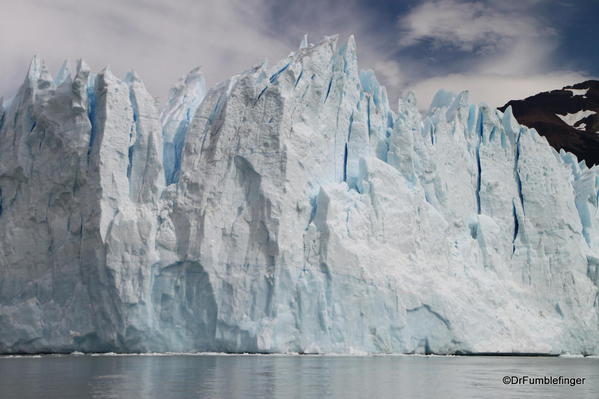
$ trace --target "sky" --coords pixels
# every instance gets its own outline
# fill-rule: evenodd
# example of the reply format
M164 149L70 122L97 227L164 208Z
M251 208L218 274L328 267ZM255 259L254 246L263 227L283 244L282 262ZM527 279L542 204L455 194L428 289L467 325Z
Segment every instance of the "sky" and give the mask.
M308 34L310 42L316 43L326 35L339 34L342 41L355 34L360 68L374 70L378 78L387 88L392 102L412 89L416 94L420 108L425 110L437 89L443 88L454 91L469 90L471 101L499 106L511 99L520 99L536 93L599 77L599 53L597 49L599 0L510 0L496 1L476 0L343 0L76 0L0 0L0 96L11 97L22 83L32 56L36 54L45 60L51 72L56 72L66 58L73 66L78 58L84 58L96 72L108 65L119 76L134 68L153 94L164 102L171 86L194 67L201 66L210 87L267 59L272 65L298 47L304 34Z

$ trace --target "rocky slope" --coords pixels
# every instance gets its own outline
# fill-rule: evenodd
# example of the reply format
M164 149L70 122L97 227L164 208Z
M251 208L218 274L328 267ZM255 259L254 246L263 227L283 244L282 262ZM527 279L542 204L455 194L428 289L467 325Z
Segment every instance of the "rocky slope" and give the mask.
M590 166L599 164L599 81L590 80L556 90L540 93L522 100L511 101L499 109L503 111L510 105L517 120L524 125L537 130L542 136L546 137L549 143L558 150L563 149L576 155L579 160L583 160Z

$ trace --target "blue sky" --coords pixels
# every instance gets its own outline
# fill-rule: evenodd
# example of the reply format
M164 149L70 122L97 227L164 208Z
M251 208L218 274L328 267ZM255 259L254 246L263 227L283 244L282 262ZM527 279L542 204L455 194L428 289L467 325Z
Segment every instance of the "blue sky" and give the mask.
M84 58L98 71L108 64L118 75L135 68L151 91L161 98L165 98L169 88L178 78L197 65L202 66L209 84L213 84L268 58L272 64L296 48L305 32L313 43L325 36L338 33L344 41L350 33L356 35L360 67L374 70L394 99L410 90L415 90L421 107L425 108L436 89L471 90L471 100L498 106L507 101L599 76L599 53L596 39L599 35L599 1L519 0L490 1L444 0L370 0L323 1L319 0L231 0L209 1L187 0L24 0L18 1L0 0L3 4L0 16L0 57L4 72L0 77L0 93L11 96L22 81L31 55L37 54L46 59L51 71L56 71L64 59Z

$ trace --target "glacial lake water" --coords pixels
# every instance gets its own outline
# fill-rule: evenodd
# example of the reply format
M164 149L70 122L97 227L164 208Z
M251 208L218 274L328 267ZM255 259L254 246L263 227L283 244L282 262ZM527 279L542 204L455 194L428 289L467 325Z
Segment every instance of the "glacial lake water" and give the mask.
M420 398L599 398L599 358L494 357L386 356L294 356L272 355L79 355L30 357L0 357L0 398L62 398L158 398L162 399L183 398ZM580 385L507 385L502 382L504 376L526 376L533 377L544 376L585 377L585 383Z

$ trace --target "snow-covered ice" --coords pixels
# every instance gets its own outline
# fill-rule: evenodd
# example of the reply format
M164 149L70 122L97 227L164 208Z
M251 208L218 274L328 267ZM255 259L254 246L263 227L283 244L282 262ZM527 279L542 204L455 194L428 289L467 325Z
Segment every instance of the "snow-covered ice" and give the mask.
M581 110L574 113L568 113L564 115L556 114L556 116L557 116L567 124L572 127L579 128L579 127L574 126L575 124L581 120L590 116L596 114L596 112L591 110Z
M564 89L571 92L573 96L585 96L587 93L589 89L588 88L586 89Z
M509 107L505 112L468 102L468 94L439 91L426 115L421 115L412 92L393 105L371 71L359 71L354 38L339 46L336 36L314 45L305 40L297 51L271 67L259 64L207 91L198 70L178 84L162 112L135 72L120 80L107 69L94 76L82 61L72 75L67 65L55 80L36 57L17 96L0 110L0 352L169 352L420 353L521 352L599 354L599 168L588 168L570 153L558 153L536 132L518 124Z

